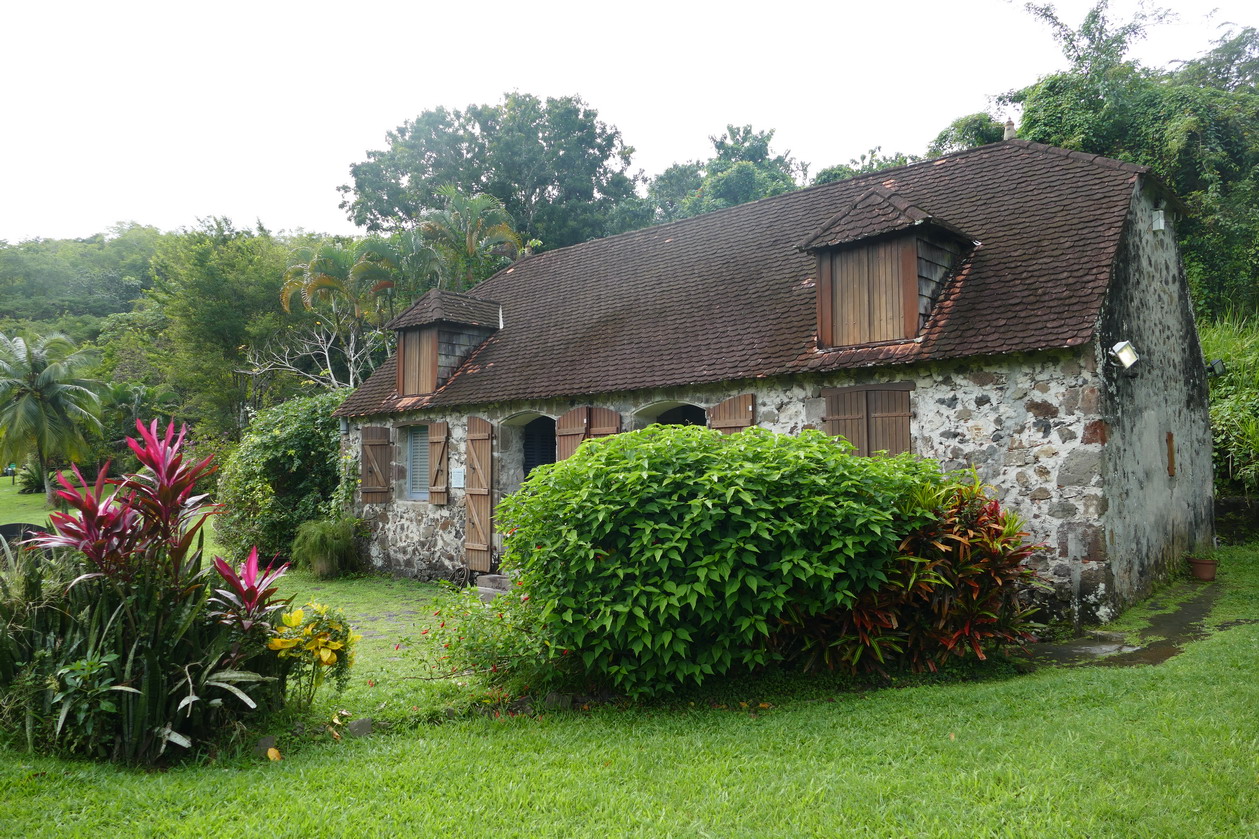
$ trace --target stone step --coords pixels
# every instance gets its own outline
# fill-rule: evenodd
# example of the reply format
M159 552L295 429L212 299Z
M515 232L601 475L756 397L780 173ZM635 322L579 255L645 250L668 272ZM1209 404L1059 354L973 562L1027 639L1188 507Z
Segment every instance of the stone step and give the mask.
M492 601L497 597L509 593L501 589L482 586L477 586L477 591L482 601L488 603Z
M476 582L479 588L483 588L494 589L500 591L511 591L513 587L513 581L511 577L499 574L482 574L477 577Z

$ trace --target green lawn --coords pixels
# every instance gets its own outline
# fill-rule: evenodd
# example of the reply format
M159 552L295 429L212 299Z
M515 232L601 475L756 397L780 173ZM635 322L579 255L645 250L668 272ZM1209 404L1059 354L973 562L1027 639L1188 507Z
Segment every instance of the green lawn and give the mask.
M747 682L661 705L544 714L541 718L463 714L445 722L446 705L465 707L470 687L405 678L419 674L409 646L426 618L430 586L378 578L320 583L294 574L287 590L368 617L356 677L346 693L317 703L323 718L342 708L383 721L388 727L366 739L336 741L320 728L279 732L284 760L274 763L242 754L153 774L0 750L0 836L375 836L1071 837L1256 837L1259 829L1259 545L1225 550L1212 625L1228 625L1159 666L1060 668L988 681L927 684L870 692L841 692L825 679L787 687L782 681ZM1132 610L1121 628L1136 632L1142 611ZM1165 603L1179 596L1175 586L1157 599Z
M44 499L41 493L23 495L18 493L18 486L13 483L11 477L0 477L0 524L23 522L42 524L46 521L48 511L44 507Z

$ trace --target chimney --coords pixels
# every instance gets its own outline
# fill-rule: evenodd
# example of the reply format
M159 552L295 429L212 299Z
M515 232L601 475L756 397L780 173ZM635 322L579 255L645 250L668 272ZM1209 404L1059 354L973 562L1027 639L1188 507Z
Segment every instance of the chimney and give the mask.
M1016 138L1017 134L1017 129L1012 118L1009 118L1005 124L1003 138L1003 140L1008 140Z

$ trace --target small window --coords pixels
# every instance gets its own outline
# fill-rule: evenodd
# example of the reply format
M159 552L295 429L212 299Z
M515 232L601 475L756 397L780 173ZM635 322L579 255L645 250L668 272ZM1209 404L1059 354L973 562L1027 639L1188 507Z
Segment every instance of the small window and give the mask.
M408 430L407 498L411 500L429 500L429 483L430 479L429 466L429 431L427 426L411 426Z
M825 389L822 394L825 399L824 428L827 434L845 437L854 447L854 454L864 457L881 450L893 455L912 451L910 392L914 389L912 383L891 383L878 385Z

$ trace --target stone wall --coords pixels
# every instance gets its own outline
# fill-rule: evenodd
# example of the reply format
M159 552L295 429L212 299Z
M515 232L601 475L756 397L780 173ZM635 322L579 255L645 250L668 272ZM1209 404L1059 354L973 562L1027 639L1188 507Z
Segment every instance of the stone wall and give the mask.
M1097 581L1109 591L1087 592L1091 598L1120 607L1146 594L1158 579L1183 567L1185 554L1213 545L1212 448L1208 414L1208 387L1189 296L1168 211L1164 231L1153 230L1156 193L1139 187L1133 193L1128 225L1116 263L1115 275L1102 313L1098 353L1104 382L1103 408L1108 427L1104 480L1112 503L1102 530L1091 538L1105 539L1108 561L1105 578ZM1132 341L1141 359L1126 371L1105 352L1118 341Z
M662 407L685 403L708 408L735 394L755 392L757 425L792 435L806 428L820 428L823 409L822 388L912 380L912 426L915 452L941 461L946 469L974 466L985 481L993 485L1003 503L1026 517L1033 539L1048 546L1033 562L1053 586L1052 609L1086 621L1106 617L1091 606L1078 616L1070 611L1093 564L1104 564L1104 545L1098 541L1099 523L1108 508L1101 481L1106 425L1101 414L1101 384L1090 349L985 360L984 364L939 365L905 370L884 369L813 377L807 380L761 381L603 395L580 399L522 401L482 406L476 413L495 422L495 503L518 487L523 477L521 431L523 424L542 414L554 418L582 403L617 409L626 430L646 426ZM366 505L361 513L373 527L372 561L378 568L421 578L452 578L461 574L464 492L452 486L447 506L398 500L389 505ZM463 469L465 415L430 414L400 416L397 421L447 420L450 424L450 471ZM352 433L346 442L357 450L357 437ZM396 472L400 486L406 475Z

